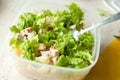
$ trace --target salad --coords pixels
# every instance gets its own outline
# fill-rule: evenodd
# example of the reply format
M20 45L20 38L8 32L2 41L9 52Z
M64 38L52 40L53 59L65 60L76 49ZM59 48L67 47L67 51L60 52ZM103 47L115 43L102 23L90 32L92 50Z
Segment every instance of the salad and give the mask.
M79 8L77 4L73 3L71 3L65 7L67 7L67 9L65 10L53 12L49 10L40 10L42 11L38 14L29 12L23 14L19 16L18 21L16 24L10 27L10 30L13 34L12 38L10 40L10 46L12 50L17 56L30 60L40 63L52 65L57 66L72 68L82 68L87 66L91 64L93 61L91 53L92 53L92 49L94 45L94 39L93 35L89 32L87 32L79 36L77 43L72 36L72 30L74 30L70 27L74 27L74 28L79 31L84 28L84 22L83 24L84 16L84 12Z

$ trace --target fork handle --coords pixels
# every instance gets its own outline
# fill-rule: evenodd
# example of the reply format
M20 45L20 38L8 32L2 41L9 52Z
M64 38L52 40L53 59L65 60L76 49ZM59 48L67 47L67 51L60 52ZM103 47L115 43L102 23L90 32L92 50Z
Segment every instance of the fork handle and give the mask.
M95 28L100 27L105 24L106 24L116 21L120 19L120 12L117 13L110 17L98 23L94 24L94 25L83 30L81 31L83 32L79 31L82 33L79 34L82 34L86 32Z

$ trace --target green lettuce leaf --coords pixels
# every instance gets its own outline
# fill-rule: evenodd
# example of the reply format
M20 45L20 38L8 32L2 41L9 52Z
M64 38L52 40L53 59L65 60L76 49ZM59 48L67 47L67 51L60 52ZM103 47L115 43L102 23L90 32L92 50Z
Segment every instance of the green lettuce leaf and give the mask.
M53 65L58 66L66 66L68 62L68 59L63 55L61 55L58 59L56 63Z
M83 25L82 21L84 18L84 13L83 12L78 5L74 3L69 3L71 4L67 5L68 10L69 9L71 17L71 22L72 20L73 24L76 24L76 29L79 29L83 27Z
M30 13L25 13L22 15L20 15L18 20L17 25L19 30L22 30L28 27L33 27L34 21L35 23L36 16L34 14Z

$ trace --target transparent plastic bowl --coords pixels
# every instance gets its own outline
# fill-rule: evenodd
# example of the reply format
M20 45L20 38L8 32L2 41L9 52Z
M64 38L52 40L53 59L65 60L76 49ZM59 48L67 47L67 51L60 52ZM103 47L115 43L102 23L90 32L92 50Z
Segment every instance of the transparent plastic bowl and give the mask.
M94 37L94 45L92 54L94 62L90 65L86 67L80 69L76 69L70 68L60 67L44 64L42 64L25 59L22 58L15 55L11 52L12 60L13 58L15 69L16 67L18 71L23 75L30 78L40 80L83 80L87 74L88 74L91 69L95 64L97 61L99 56L100 42L100 31L97 29L90 31L93 33ZM55 0L49 1L51 0L33 0L35 1L30 1L27 3L26 4L20 12L18 16L23 13L26 12L36 12L37 10L38 14L42 9L49 9L53 11L66 9L65 5L69 4L70 1L66 1L62 0L61 1ZM94 16L90 16L95 14L91 13L87 8L84 8L84 6L80 6L80 8L82 8L84 10L85 14L85 18L84 22L85 26L90 26L93 22L94 24L93 17ZM15 23L17 20L16 18ZM78 2L77 4L79 5Z

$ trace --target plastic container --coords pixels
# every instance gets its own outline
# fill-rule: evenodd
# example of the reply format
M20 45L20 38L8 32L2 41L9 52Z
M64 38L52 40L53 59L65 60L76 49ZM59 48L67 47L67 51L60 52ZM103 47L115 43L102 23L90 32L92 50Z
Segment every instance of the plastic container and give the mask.
M92 56L93 56L94 62L90 65L87 67L79 69L75 69L71 68L60 67L44 64L42 64L35 62L25 59L24 59L20 57L18 57L11 52L12 58L13 59L15 68L17 68L18 71L23 75L30 78L38 80L83 80L87 74L88 74L91 69L95 64L97 61L99 56L100 42L100 34L99 30L95 29L96 30L90 31L93 33L94 37L94 44ZM25 12L36 12L37 10L38 14L40 10L45 9L49 9L53 11L66 9L65 5L66 5L71 1L66 1L62 0L60 1L52 0L54 1L46 0L38 1L40 0L35 0L33 1L29 1L20 12L19 14L21 14ZM93 16L90 16L93 14L88 12L91 12L85 8L83 7L85 6L80 6L85 12L85 26L90 26L94 21L93 22L94 18L93 20L94 13Z
M120 0L104 0L104 1L108 8L109 7L112 11L116 12L119 12L120 10Z

